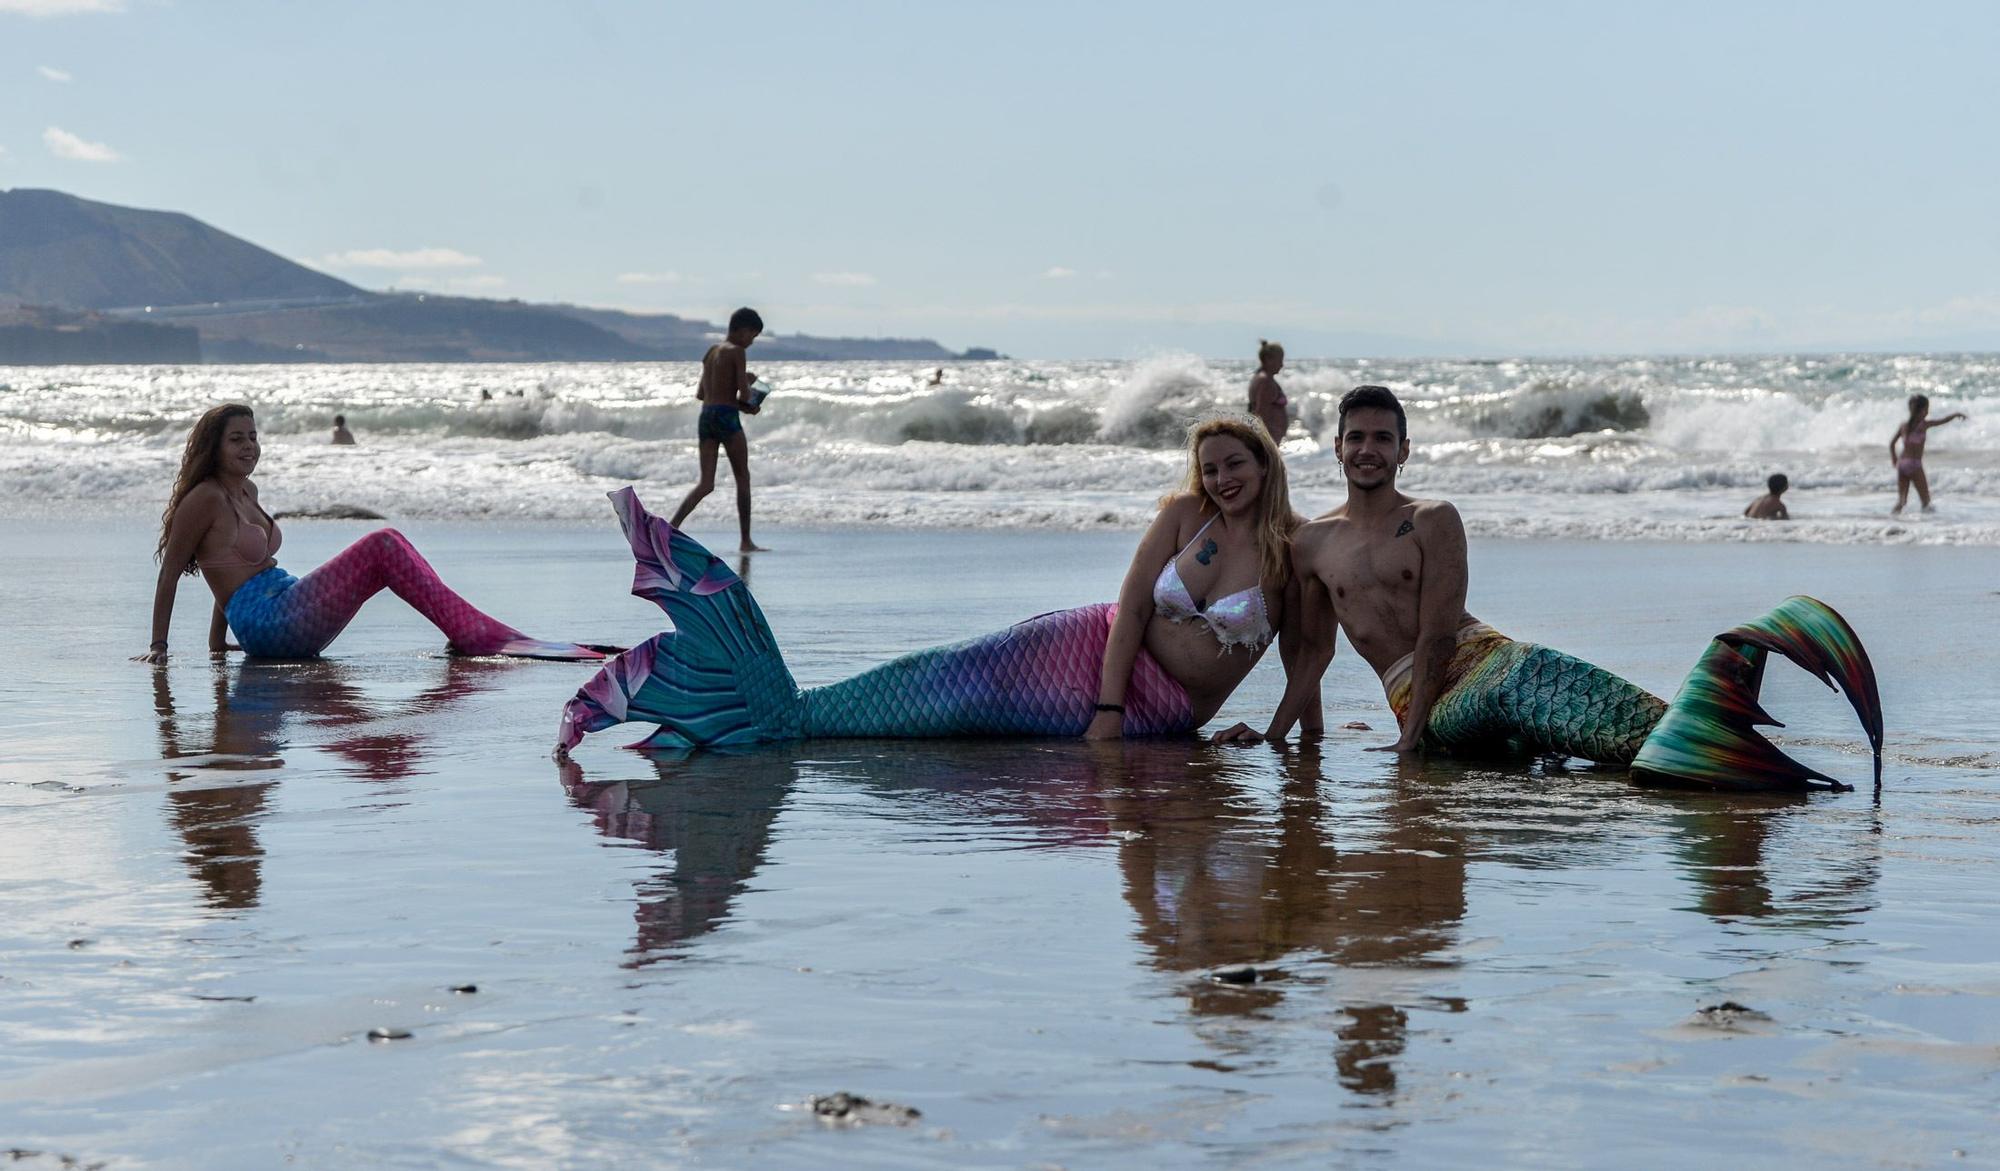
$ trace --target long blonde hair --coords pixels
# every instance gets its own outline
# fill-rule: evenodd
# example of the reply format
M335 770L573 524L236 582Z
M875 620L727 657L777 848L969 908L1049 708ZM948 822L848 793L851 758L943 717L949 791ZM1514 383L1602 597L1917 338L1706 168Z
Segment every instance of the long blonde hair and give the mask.
M1267 588L1281 588L1290 576L1289 542L1299 522L1290 505L1286 470L1282 455L1262 423L1247 415L1221 414L1201 418L1187 428L1188 472L1180 491L1197 496L1202 514L1220 513L1219 507L1209 498L1202 481L1199 445L1208 438L1227 436L1242 441L1266 473L1257 504L1253 530L1260 566L1260 579Z
M162 514L161 531L155 554L157 560L163 558L175 515L183 500L195 487L214 474L229 421L237 417L255 417L251 408L243 404L227 403L210 409L195 424L188 437L179 471L168 502ZM184 566L177 567L180 573L195 574L198 567L192 559Z

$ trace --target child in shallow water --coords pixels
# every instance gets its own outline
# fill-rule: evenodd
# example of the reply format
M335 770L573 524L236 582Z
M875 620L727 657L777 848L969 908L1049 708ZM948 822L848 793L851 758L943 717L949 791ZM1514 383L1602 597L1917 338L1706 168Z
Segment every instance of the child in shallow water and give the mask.
M1968 417L1961 411L1932 420L1928 418L1929 401L1927 395L1917 394L1908 398L1909 416L1890 439L1889 452L1897 473L1898 500L1891 512L1899 514L1905 508L1911 486L1916 486L1923 512L1933 511L1923 459L1928 430Z
M1789 486L1788 477L1778 472L1767 479L1767 494L1754 500L1744 511L1743 516L1753 519L1766 519L1789 520L1789 513L1781 498Z

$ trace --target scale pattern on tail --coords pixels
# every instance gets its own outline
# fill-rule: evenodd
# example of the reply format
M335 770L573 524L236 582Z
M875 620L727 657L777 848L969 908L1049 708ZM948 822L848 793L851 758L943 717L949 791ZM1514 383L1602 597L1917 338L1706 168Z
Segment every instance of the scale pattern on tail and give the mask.
M645 747L728 745L806 737L915 737L1082 734L1093 716L1101 664L1116 606L1099 605L1045 614L983 637L911 653L838 684L801 691L792 679L763 614L742 579L693 539L645 511L630 488L611 494L636 561L633 593L662 605L676 627L612 661L566 705L559 742L566 750L587 734L630 720L649 720L661 726ZM1192 729L1192 708L1185 691L1142 650L1132 670L1125 701L1128 736Z
M1434 706L1426 727L1426 740L1440 747L1468 752L1500 749L1569 755L1607 763L1628 763L1667 706L1661 700L1615 674L1563 652L1506 638L1481 625L1462 639L1446 674L1447 689ZM1410 674L1401 664L1389 673L1390 702L1400 721L1408 709Z
M1670 704L1612 673L1561 651L1509 639L1478 622L1465 626L1446 672L1446 690L1434 706L1424 732L1428 743L1458 751L1522 750L1560 753L1604 763L1630 764L1638 781L1743 790L1842 785L1835 779L1792 760L1756 731L1757 726L1782 726L1759 707L1758 694L1768 653L1781 653L1847 695L1870 740L1879 784L1883 721L1872 667L1856 633L1833 609L1814 599L1794 596L1763 616L1716 637ZM1407 712L1413 676L1408 656L1383 676L1391 705L1401 721Z

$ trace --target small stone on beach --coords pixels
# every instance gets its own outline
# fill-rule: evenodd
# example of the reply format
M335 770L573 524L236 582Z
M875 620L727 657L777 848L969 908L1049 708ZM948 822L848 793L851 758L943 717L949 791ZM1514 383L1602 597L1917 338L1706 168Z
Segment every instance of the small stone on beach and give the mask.
M921 1117L921 1112L914 1108L887 1102L876 1102L862 1096L842 1091L827 1095L816 1095L808 1099L807 1104L814 1114L823 1121L838 1125L855 1125L876 1124L909 1125Z
M368 1040L372 1042L386 1042L412 1038L412 1034L409 1030L398 1027L376 1027L369 1030L367 1034Z
M458 994L473 994L478 992L478 988L476 984L466 983L449 986L448 990L453 993Z
M1368 731L1372 731L1371 725L1364 721L1349 721L1342 725L1343 730Z
M1231 984L1249 984L1257 982L1262 975L1254 965L1233 965L1217 969L1210 973L1210 978L1217 982Z
M1737 1030L1748 1024L1772 1022L1773 1018L1765 1013L1733 1001L1725 1001L1717 1004L1701 1007L1688 1022L1697 1026L1728 1030Z

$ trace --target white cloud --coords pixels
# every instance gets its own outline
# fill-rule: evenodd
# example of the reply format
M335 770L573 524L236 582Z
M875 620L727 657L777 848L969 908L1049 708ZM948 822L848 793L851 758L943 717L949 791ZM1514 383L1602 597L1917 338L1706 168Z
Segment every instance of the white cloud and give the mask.
M1071 278L1077 275L1077 270L1064 266L1057 265L1049 268L1041 275L1046 279L1058 280Z
M56 127L48 127L43 134L43 140L48 149L59 158L77 161L98 162L114 162L120 159L118 153L105 144L89 142L71 133Z
M397 278L389 287L394 290L472 293L492 292L507 285L507 278L494 274L477 274L455 277L445 277L434 275L406 274Z
M52 17L77 14L122 12L124 8L123 0L0 0L0 14L22 15L32 17Z
M47 80L59 83L70 83L74 77L67 71L44 65L37 68L38 73Z
M857 272L823 272L813 274L811 279L817 283L825 285L858 287L863 286L872 286L878 282L872 274Z
M644 272L627 272L616 275L616 281L621 284L640 285L673 284L681 282L685 279L682 274L672 271L654 273Z
M326 266L344 268L395 268L440 269L477 267L483 263L482 259L451 248L426 247L403 251L381 248L352 250L327 255L322 262Z

